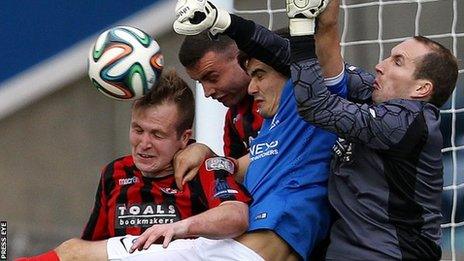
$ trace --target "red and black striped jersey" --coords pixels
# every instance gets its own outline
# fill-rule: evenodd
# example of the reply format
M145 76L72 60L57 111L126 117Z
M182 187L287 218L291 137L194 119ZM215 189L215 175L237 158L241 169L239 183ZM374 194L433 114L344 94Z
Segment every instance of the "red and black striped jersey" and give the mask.
M235 182L233 177L234 163L229 159L218 157L207 159L200 168L199 173L193 180L187 183L181 191L176 188L174 175L157 178L150 178L144 177L134 164L132 156L125 156L114 161L106 166L103 170L97 192L93 211L82 235L82 239L89 240L100 240L115 236L122 236L128 234L139 235L148 228L155 224L171 223L200 213L217 206L223 201L236 200L251 204L251 198L245 188Z
M236 159L248 153L249 145L250 141L257 136L262 124L263 119L257 111L257 106L253 99L253 96L248 95L243 98L239 104L228 109L225 120L223 142L224 140L224 155L229 157L236 158Z

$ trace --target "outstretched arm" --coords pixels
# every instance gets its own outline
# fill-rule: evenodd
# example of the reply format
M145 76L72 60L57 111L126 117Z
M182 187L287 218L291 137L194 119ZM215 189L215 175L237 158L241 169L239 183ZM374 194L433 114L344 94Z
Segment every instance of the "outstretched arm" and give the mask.
M163 245L166 248L173 239L195 237L204 237L212 239L233 238L245 232L248 227L248 208L247 204L239 201L227 201L222 203L217 207L208 210L202 213L180 221L171 224L155 225L147 229L136 241L131 247L131 251L146 249L158 239L164 236Z
M317 64L314 59L295 63L291 66L295 96L299 113L305 120L317 126L332 132L347 140L362 143L372 148L385 150L393 148L405 136L409 126L416 121L421 105L412 103L402 100L396 100L376 105L362 104L358 104L330 93L325 86L323 78L317 71ZM416 140L411 140L410 144L416 144ZM415 123L420 124L420 120ZM419 136L413 139L419 139Z
M188 145L185 149L181 150L175 154L173 161L174 172L176 184L178 188L182 190L185 183L191 180L196 176L201 165L206 158L213 157L217 155L206 145L201 143L193 143Z
M196 176L201 165L206 158L217 156L215 154L207 145L199 143L194 143L189 145L184 149L178 152L175 156L173 160L174 172L177 188L182 189L186 182L190 181ZM248 167L249 163L249 153L243 156L235 161L236 168L236 172L234 175L235 181L242 183Z
M199 34L201 32L208 29L211 34L223 33L235 40L239 48L250 56L259 60L269 65L281 73L288 76L289 72L290 58L289 41L283 38L254 22L229 13L222 9L213 5L208 1L190 0L179 0L176 9L176 14L177 18L173 26L175 31L180 34L189 35Z

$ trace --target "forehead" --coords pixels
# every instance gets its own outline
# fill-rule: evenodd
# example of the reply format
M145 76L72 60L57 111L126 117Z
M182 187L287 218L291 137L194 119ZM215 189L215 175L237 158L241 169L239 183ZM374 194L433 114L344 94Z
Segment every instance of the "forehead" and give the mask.
M272 67L271 67L264 63L254 58L252 58L248 60L246 66L248 74L250 74L254 71L259 70L267 71L272 70Z
M178 112L177 107L174 103L170 102L164 102L158 105L147 107L138 108L134 108L132 112L132 122L138 123L140 125L145 125L165 129L175 128L178 120Z
M411 38L395 46L391 51L391 55L400 55L412 60L421 57L426 54L432 51L431 50L431 49L425 45L425 44L418 41L413 38Z
M213 50L206 52L203 56L197 63L192 66L186 68L187 73L194 79L199 79L203 75L213 71L220 71L222 67L229 63L233 60L232 51L234 50L216 51Z

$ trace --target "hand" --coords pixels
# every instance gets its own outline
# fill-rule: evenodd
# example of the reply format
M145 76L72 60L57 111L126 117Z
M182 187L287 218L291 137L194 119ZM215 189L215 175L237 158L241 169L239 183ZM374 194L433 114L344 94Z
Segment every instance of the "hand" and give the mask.
M173 25L174 31L183 35L195 35L200 33L205 30L209 30L212 35L216 35L218 33L222 33L229 27L231 20L229 13L223 9L217 8L211 3L209 1L201 0L178 0L175 11L176 15L176 20Z
M179 221L170 224L154 225L146 230L142 235L140 235L131 247L129 252L132 253L136 250L145 250L149 248L155 241L161 237L164 237L163 244L163 248L167 248L169 244L173 239L186 237L188 230L187 222Z
M187 182L193 179L197 174L199 168L205 159L212 156L215 156L213 152L206 145L199 143L194 143L189 145L184 149L176 153L173 160L174 173L177 187L182 190L183 185Z
M319 14L323 12L327 5L330 0L286 0L286 4L287 14L290 19L295 18L304 18L302 17L296 17L301 15L307 18L316 18Z
M330 0L286 0L286 6L287 14L290 20L289 22L290 34L293 36L306 35L310 35L314 34L315 28L315 19L319 14L323 12L327 5Z

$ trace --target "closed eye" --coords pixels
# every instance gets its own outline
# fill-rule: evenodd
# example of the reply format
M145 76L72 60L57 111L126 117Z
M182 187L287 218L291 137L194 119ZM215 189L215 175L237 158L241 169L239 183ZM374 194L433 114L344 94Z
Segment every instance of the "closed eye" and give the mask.
M202 79L200 79L200 82L215 83L218 81L219 75L216 73L210 73L206 74L203 78L202 76Z
M400 66L404 64L404 57L400 55L397 55L393 57L393 58L395 65Z
M154 136L157 139L162 139L166 138L167 135L163 132L159 131L152 131L153 138Z
M250 74L250 76L253 78L258 78L256 79L260 80L264 77L265 73L265 71L261 69L257 68L259 69L253 70Z

